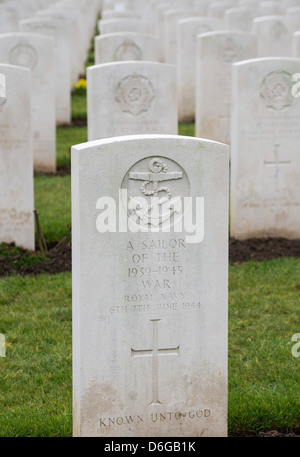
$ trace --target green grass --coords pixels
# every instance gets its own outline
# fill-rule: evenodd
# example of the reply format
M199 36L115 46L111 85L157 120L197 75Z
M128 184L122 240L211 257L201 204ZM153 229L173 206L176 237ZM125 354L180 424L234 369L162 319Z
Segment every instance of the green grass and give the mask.
M66 128L62 127L58 127L56 135L57 149L57 163L58 167L68 169L70 172L70 160L71 146L82 143L87 141L87 127L68 127Z
M72 112L72 119L73 121L77 120L86 121L87 119L87 99L86 94L78 93L75 92L72 96L72 106L71 104Z
M42 231L48 246L54 244L66 235L67 231L67 227L71 224L71 176L55 177L51 177L39 175L34 178L35 198L35 207L39 215L39 220Z
M184 136L190 136L194 137L195 135L195 127L194 123L179 123L178 130L178 134Z
M231 436L275 429L285 431L300 430L300 399L299 394L300 370L300 359L293 358L291 352L291 339L293 334L299 332L299 318L298 313L300 296L298 288L300 273L300 261L295 259L282 259L260 263L250 262L230 267L229 302L229 431ZM1 315L0 332L6 335L7 357L0 360L0 410L0 436L71 436L71 392L72 388L71 327L71 275L67 273L51 276L0 278L0 309Z
M229 427L232 433L237 434L247 431L256 433L261 430L280 429L284 430L297 429L300 433L300 398L299 394L300 374L300 360L293 357L291 351L291 337L300 331L299 313L300 295L298 286L300 279L300 259L282 259L260 263L249 262L239 266L230 266L229 299Z
M16 437L21 436L71 436L72 430L71 333L71 274L66 274L52 276L44 275L22 278L18 276L0 279L0 309L1 315L0 330L6 337L6 358L0 358L0 436Z

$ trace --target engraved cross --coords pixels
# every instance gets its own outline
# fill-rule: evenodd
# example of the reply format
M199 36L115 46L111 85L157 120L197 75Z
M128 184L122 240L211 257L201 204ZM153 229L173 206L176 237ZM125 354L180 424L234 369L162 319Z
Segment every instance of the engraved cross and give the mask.
M179 356L179 346L172 348L160 349L158 342L158 324L161 319L154 319L150 321L153 323L153 348L144 350L135 350L131 348L131 353L132 359L140 357L152 357L152 400L150 405L161 404L159 400L158 388L159 368L159 356Z
M275 172L274 177L276 181L276 192L280 191L279 186L279 177L280 167L286 166L291 164L291 160L280 161L279 158L279 151L280 145L275 143L274 148L274 161L264 161L264 165L268 167L275 167Z

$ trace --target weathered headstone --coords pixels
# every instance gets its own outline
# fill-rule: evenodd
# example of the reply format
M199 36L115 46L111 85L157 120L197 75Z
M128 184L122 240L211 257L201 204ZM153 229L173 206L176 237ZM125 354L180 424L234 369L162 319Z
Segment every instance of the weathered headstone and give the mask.
M117 61L133 61L138 60L158 62L159 60L159 46L158 39L152 35L133 32L119 32L121 33L108 34L97 36L95 38L95 65Z
M161 63L138 61L134 62L118 62L94 66L87 68L87 94L88 116L88 141L123 135L155 133L166 134L178 134L178 121L176 87L176 66Z
M35 246L34 232L33 193L33 163L31 117L31 104L30 95L31 91L30 70L15 66L0 64L1 86L6 90L0 89L0 104L0 242L14 243L28 249L34 250Z
M74 8L74 0L71 1L71 3L64 0L63 4L59 2L52 4L50 10L57 13L66 15L70 21L70 28L71 40L70 44L71 56L71 69L75 64L72 65L74 58L77 66L77 73L73 74L75 78L84 73L86 58L89 50L92 37L90 31L90 26L87 21L89 15L85 8L83 13L79 7ZM93 27L93 32L94 32L96 20L96 16L94 16ZM87 7L87 3L81 2L81 5Z
M0 4L0 33L4 33L15 32L18 30L18 25L19 17L18 10L16 4L12 5L8 3L2 3L4 4Z
M196 96L196 118L195 122L196 136L203 137L230 144L231 88L231 73L232 63L242 60L256 57L256 40L254 36L246 32L234 31L220 31L198 35L197 39Z
M222 0L224 1L213 1L208 4L206 10L206 12L209 17L213 17L217 18L222 19L226 10L236 5L236 1L228 1Z
M54 84L55 78L54 55L54 38L43 35L24 33L15 33L13 34L4 34L0 35L0 62L27 68L31 71L31 95L32 117L33 143L34 169L37 171L56 172L56 151L55 108L55 89Z
M292 55L293 32L295 31L295 22L293 17L277 15L275 16L265 16L253 19L253 33L257 36L258 50L257 57L291 57Z
M182 19L186 19L192 17L196 17L201 15L201 8L198 12L198 10L183 8L185 9L181 9L167 10L164 14L164 59L166 63L175 64L177 63L177 48L178 34L178 21Z
M196 77L196 41L197 35L217 30L222 28L222 21L215 18L201 17L196 17L179 20L178 24L177 69L178 99L179 115L179 122L192 122L195 118Z
M66 40L68 43L69 52L70 56L70 84L76 85L80 72L82 56L83 52L82 42L80 39L80 32L79 27L76 27L76 19L73 15L77 12L76 11L70 12L66 10L55 8L50 8L45 10L41 10L36 13L36 18L49 18L50 20L59 21L63 23L66 31Z
M300 31L296 32L294 32L293 39L293 57L295 57L300 58Z
M177 136L143 135L107 139L72 147L73 315L73 353L74 419L73 432L75 436L130 437L227 436L227 345L228 193L228 147L211 141ZM190 217L197 222L192 229Z
M5 103L6 103L6 80L4 74L0 74L0 111L3 111Z
M107 10L103 10L101 14L101 18L104 20L108 19L125 18L139 18L139 14L135 11L129 10L120 11L112 9L105 9Z
M240 239L264 237L300 238L300 157L299 153L300 131L300 99L293 95L293 75L300 72L300 59L276 58L266 58L233 64L233 86L231 162L231 236Z
M260 16L279 15L284 14L285 12L284 6L281 2L277 1L264 1L260 3L258 11Z
M231 8L226 10L224 14L224 29L234 30L238 30L246 32L252 32L252 24L253 20L257 14L255 13L255 9L248 7L249 8L243 7L239 7L235 8Z
M44 17L23 20L19 22L19 30L22 32L42 34L53 37L55 42L54 46L55 60L55 89L56 111L56 124L69 124L71 120L71 78L70 55L70 51L68 39L68 32L64 25L64 21L57 20Z
M293 18L293 20L295 24L295 31L299 31L300 29L300 6L297 7L289 8L288 8L286 12L286 15Z
M132 19L121 18L119 19L112 19L100 20L98 23L98 29L101 35L109 33L126 32L131 32L148 33L148 27L147 22L140 19L136 19L132 18Z

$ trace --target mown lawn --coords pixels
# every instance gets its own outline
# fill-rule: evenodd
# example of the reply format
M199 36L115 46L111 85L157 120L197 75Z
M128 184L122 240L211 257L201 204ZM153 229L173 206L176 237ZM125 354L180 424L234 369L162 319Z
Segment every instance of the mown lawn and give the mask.
M300 430L300 398L299 394L300 372L300 359L293 358L291 339L293 334L299 332L299 291L300 261L295 259L283 259L275 261L253 262L230 266L229 299L229 435L236 435L271 430ZM71 322L71 273L56 275L44 275L22 278L18 276L0 279L0 332L6 335L6 358L0 359L0 436L72 436L72 359Z
M6 357L0 359L0 436L18 437L23 436L70 436L72 432L72 409L71 405L72 385L71 298L71 274L62 274L53 276L47 275L22 278L18 276L0 279L0 332L6 335Z

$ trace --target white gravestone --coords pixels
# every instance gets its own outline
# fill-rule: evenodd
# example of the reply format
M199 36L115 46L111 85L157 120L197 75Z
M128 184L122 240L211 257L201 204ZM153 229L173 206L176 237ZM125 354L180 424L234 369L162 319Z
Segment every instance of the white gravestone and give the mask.
M177 63L178 104L179 112L179 122L193 122L195 118L196 77L196 39L199 34L218 30L222 28L222 21L215 18L203 17L195 17L179 20L178 23L178 40Z
M232 63L242 60L256 57L256 40L254 36L246 32L234 31L220 31L198 35L197 39L196 90L196 115L195 124L196 136L203 137L230 144L231 88L231 73Z
M258 13L259 16L279 15L283 15L285 12L284 4L283 6L280 1L264 1L259 4Z
M6 80L4 75L2 74L0 74L0 111L2 112L4 108L4 106L6 102Z
M123 135L155 133L166 134L178 134L178 122L176 88L176 67L171 65L161 63L137 61L103 64L87 68L87 95L88 117L88 141Z
M215 2L213 1L207 5L206 12L208 16L217 18L222 19L226 10L235 6L236 6L236 0L232 1L228 1L222 0L224 1L217 1Z
M70 44L71 56L71 69L76 66L76 72L74 72L73 80L76 79L76 83L79 75L84 74L86 57L90 47L90 38L88 33L88 29L85 30L84 15L80 14L79 9L74 9L73 5L66 4L58 2L53 4L49 10L57 13L62 14L68 17L70 21L70 30L71 40ZM93 22L93 32L96 25Z
M295 57L300 58L300 31L296 32L294 32L293 39L293 57Z
M81 52L80 47L80 41L78 37L80 36L79 29L75 27L74 19L70 13L66 10L57 9L51 8L45 10L41 10L36 13L36 18L48 18L55 21L61 21L64 25L66 32L70 55L70 84L76 85L80 71L80 57Z
M13 34L4 34L0 35L0 62L27 68L31 71L31 95L32 117L33 141L34 167L35 171L56 172L56 147L55 102L55 89L54 84L55 78L54 55L54 42L53 38L42 35L23 33L15 33Z
M276 58L266 58L233 64L233 78L232 82L233 92L231 163L231 236L238 239L269 237L300 238L300 157L299 153L300 133L300 92L293 81L293 75L300 72L300 59Z
M117 61L133 61L137 60L150 61L159 61L159 43L157 38L152 35L133 32L119 32L121 33L108 34L97 36L95 38L95 65Z
M15 66L0 64L0 74L2 74L2 87L5 87L5 94L6 102L2 103L4 96L0 97L0 242L14 243L27 249L35 250L34 225L34 217L33 164L31 120L31 104L30 95L31 91L30 70ZM0 93L4 93L4 89L0 89Z
M227 315L228 223L227 213L228 199L228 147L222 144L200 139L177 136L143 135L114 138L82 144L72 147L73 312L73 332L74 436L130 437L227 436ZM108 204L109 230L105 232L105 208ZM193 228L188 221L192 214L198 220Z
M71 120L71 77L70 52L68 38L68 32L64 25L64 21L57 20L44 17L30 19L19 21L19 30L22 32L42 34L53 37L55 42L54 46L55 60L55 89L56 111L56 124L70 124Z
M300 29L300 2L298 7L288 8L286 12L286 15L293 18L295 25L295 31L299 31Z
M293 34L295 30L295 21L293 17L276 15L277 16L265 16L253 19L253 33L257 36L258 50L257 57L292 57L292 52Z
M184 19L192 17L196 17L200 16L199 10L189 9L177 10L167 10L164 15L164 40L165 38L164 47L164 59L166 63L175 64L177 63L177 55L178 45L177 47L178 39L178 21ZM188 52L188 50L185 51Z
M119 11L112 9L105 9L107 10L103 10L101 14L101 18L104 20L109 19L128 18L134 18L138 19L139 17L139 13L135 11L129 10Z
M140 19L131 19L121 18L119 19L112 19L100 20L98 23L98 29L100 34L123 32L131 32L148 33L148 26L147 22Z
M252 24L253 20L257 15L254 8L238 7L240 8L231 8L225 11L224 16L224 29L234 30L238 30L246 32L252 32Z
M11 5L8 3L2 3L4 4L0 4L0 33L7 33L14 32L18 31L18 28L19 14L17 6L15 4Z

